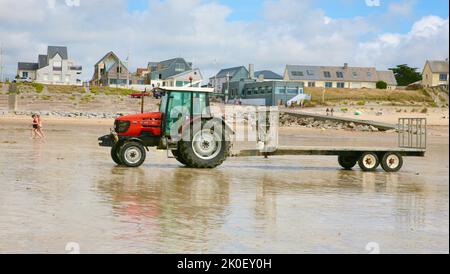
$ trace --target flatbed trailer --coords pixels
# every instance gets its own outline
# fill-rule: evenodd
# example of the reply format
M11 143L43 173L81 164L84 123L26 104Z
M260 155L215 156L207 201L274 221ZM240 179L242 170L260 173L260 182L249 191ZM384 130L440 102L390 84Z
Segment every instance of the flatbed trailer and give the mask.
M358 164L363 171L374 171L381 165L386 172L398 172L403 166L403 157L425 157L426 152L427 132L427 124L426 119L420 118L401 118L397 127L399 148L371 147L323 147L301 146L287 146L269 145L267 140L271 138L260 138L263 144L261 149L246 149L234 152L230 155L233 157L263 157L267 158L271 156L338 156L338 163L345 169L350 170ZM263 129L259 128L259 132L263 131L263 135L270 135L269 131L273 129L273 125ZM278 131L274 134L278 137Z

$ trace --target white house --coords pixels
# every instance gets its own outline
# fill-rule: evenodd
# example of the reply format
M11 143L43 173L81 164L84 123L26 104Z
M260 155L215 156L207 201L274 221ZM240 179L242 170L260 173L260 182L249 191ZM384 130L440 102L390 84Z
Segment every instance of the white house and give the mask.
M36 82L44 84L69 85L82 85L81 79L79 79L82 72L82 66L77 66L74 61L68 58L68 54L67 47L55 46L48 46L47 55L38 55L38 63L27 63L19 62L18 67L18 77L29 78Z

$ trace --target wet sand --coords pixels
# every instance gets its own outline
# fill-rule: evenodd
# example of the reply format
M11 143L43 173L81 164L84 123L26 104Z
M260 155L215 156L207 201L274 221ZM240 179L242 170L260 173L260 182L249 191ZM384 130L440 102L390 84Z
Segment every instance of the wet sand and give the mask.
M430 129L429 151L426 158L406 158L404 170L395 174L339 170L336 157L275 157L267 160L262 158L232 158L219 168L212 170L198 170L185 168L172 159L167 159L165 152L151 151L144 166L137 169L115 167L107 149L98 147L97 137L107 134L112 122L107 120L47 120L45 126L47 141L29 140L28 118L0 118L0 253L65 253L66 243L78 242L82 253L368 253L365 246L372 242L379 243L380 253L449 253L449 163L448 127L435 127ZM290 128L281 130L281 143L288 145L316 145L395 146L396 134L309 130Z

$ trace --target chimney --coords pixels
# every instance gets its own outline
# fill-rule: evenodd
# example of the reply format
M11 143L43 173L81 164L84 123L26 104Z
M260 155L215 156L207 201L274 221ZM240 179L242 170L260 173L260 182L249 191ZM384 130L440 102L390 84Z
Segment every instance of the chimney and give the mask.
M344 63L344 69L348 69L348 63Z
M254 74L255 74L254 66L253 64L249 64L249 79L252 79L253 80L255 76Z

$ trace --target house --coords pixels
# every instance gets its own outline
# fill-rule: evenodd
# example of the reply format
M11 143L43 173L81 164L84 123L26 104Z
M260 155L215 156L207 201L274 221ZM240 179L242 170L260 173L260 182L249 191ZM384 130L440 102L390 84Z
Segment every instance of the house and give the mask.
M18 62L18 68L17 75L22 78L28 78L39 83L46 84L71 85L80 85L81 81L79 78L82 72L82 66L77 66L73 60L69 59L67 47L61 46L48 46L46 55L39 55L37 63Z
M303 85L301 82L273 80L269 81L258 81L254 80L246 80L231 82L227 84L229 89L227 93L226 100L229 104L238 101L247 105L270 106L284 105L289 101L296 97L301 97L305 100L310 100L311 96L304 93Z
M238 66L238 67L229 68L220 70L218 74L213 77L212 76L209 80L210 86L214 88L214 92L217 93L223 93L223 87L225 83L240 81L245 79L249 79L249 71L246 67L242 66Z
M448 86L449 82L449 63L448 59L444 61L433 61L427 60L423 70L423 75L422 85L425 87L434 87L444 85Z
M113 51L109 52L96 63L94 67L94 73L90 84L94 86L127 86L132 83L132 75L129 71L127 67Z
M188 86L201 86L203 79L200 69L196 68L193 69L192 63L186 61L184 58L179 57L159 62L149 62L147 68L148 72L147 78L149 83L153 86L181 87Z
M302 82L304 87L337 88L346 88L357 89L364 88L375 89L377 81L385 81L388 85L388 89L396 89L397 85L397 82L392 71L377 71L376 68L370 67L349 67L347 63L342 67L336 66L309 66L287 65L284 74L284 80L289 81Z

